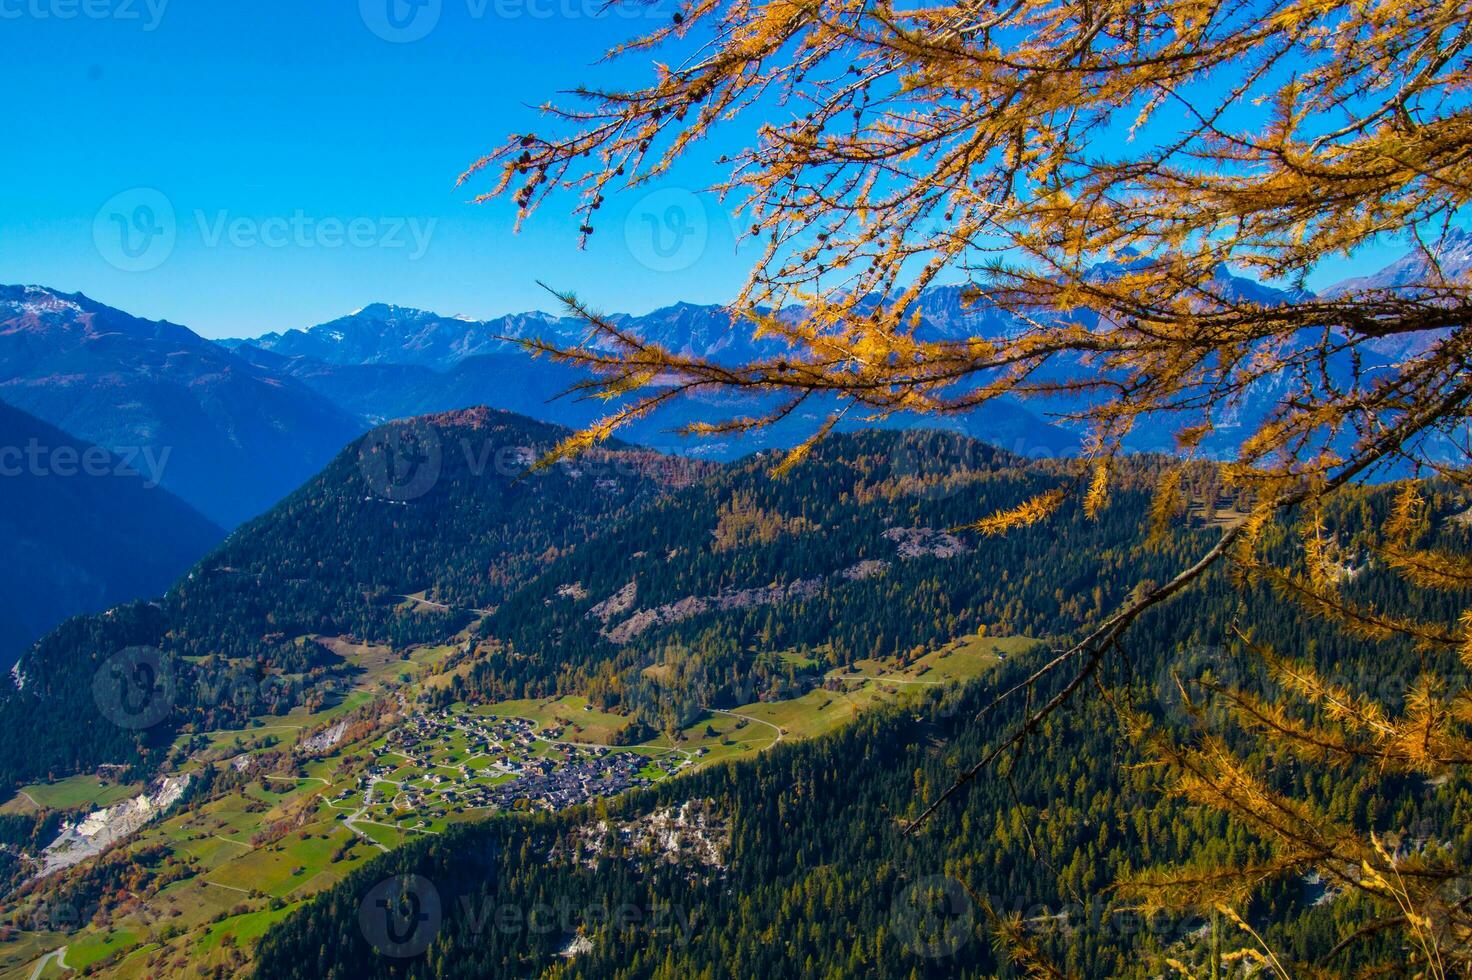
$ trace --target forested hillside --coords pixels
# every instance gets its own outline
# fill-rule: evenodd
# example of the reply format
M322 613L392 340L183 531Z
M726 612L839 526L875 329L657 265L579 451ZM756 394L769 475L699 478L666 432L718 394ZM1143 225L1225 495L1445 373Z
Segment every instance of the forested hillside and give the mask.
M1201 527L1232 501L1218 501L1213 469L1201 468L1191 490L1202 503L1174 532L1148 548L1140 536L1156 464L1148 458L1131 463L1110 511L1093 521L1072 505L1050 523L990 537L958 528L1054 487L1074 484L1081 470L1073 463L1030 460L950 434L870 432L831 438L795 470L774 479L775 456L756 457L658 502L570 552L509 598L481 626L484 635L505 644L505 654L474 664L462 690L484 697L521 697L567 691L587 692L604 706L641 711L652 724L691 714L699 705L770 690L783 669L762 654L785 652L831 667L870 657L916 654L971 632L1042 637L1065 635L1121 602L1144 578L1162 579L1203 550L1212 535Z
M1308 760L1282 754L1216 698L1223 683L1287 701L1237 639L1242 635L1360 691L1388 710L1404 702L1407 664L1454 672L1454 652L1433 655L1405 640L1358 640L1262 583L1240 589L1220 574L1137 622L1100 680L1103 695L1076 700L907 837L906 825L1064 682L1053 674L1027 697L991 702L1037 664L1015 661L961 693L937 688L923 705L860 717L833 737L787 746L619 800L552 818L503 818L455 830L372 862L269 934L259 953L258 977L371 977L1026 976L1029 964L1007 959L1029 951L1072 976L1161 976L1170 958L1192 971L1206 970L1212 924L1197 914L1142 918L1116 884L1157 867L1272 866L1282 843L1177 797L1129 729L1134 711L1185 744L1205 739L1207 719L1273 786L1429 865L1472 859L1472 788L1461 774L1432 782L1363 765L1326 773ZM767 549L829 528L830 549L804 548L791 567L815 578L864 556L864 533L835 521L835 508L776 511L786 492L777 480L760 519L732 519L720 503L724 477L665 499L604 539L609 548L636 524L648 549L688 549L638 579L656 603L683 592L750 586L776 567ZM1033 572L1007 575L1005 594L1024 596L1015 610L1005 606L983 542L963 557L926 557L934 590L1009 627L1058 628L1052 615L1098 616L1083 597L1112 579L1082 577L1095 560L1149 577L1159 552L1195 553L1194 525L1233 517L1201 511L1199 499L1175 542L1127 549L1068 518L1022 534ZM1394 971L1403 953L1364 900L1311 877L1263 873L1262 886L1242 910L1276 956L1335 977L1362 968ZM1416 590L1369 553L1374 531L1388 517L1389 491L1360 489L1321 515L1341 563L1346 600L1432 619L1448 617L1466 597ZM689 618L687 656L730 666L748 643L801 643L798 625L822 614L814 599L763 606L757 634L743 618ZM440 903L413 955L397 956L374 936L372 900L396 874L412 874L409 891L432 886ZM665 665L680 625L649 646L567 645L579 617L548 614L546 650L601 650L628 668L601 690L640 708L633 678L646 655ZM637 842L637 826L697 799L730 841L716 862L682 830L672 858ZM590 563L553 568L502 609L555 609L555 597L587 606L619 579ZM865 495L835 474L875 450L863 440L840 440L792 472L795 487L820 479L834 501ZM1431 543L1447 550L1469 550L1465 495L1449 487L1428 487ZM1064 472L1018 474L1004 456L987 456L995 504ZM896 528L945 514L958 500L934 492L922 501L885 499ZM909 618L877 592L861 603L880 637L889 621L925 633L937 611ZM1232 922L1214 923L1223 952L1265 948ZM1109 507L1102 526L1134 524L1146 516L1124 496ZM1302 560L1281 530L1265 546L1290 568ZM1007 955L994 946L994 927L1017 916ZM569 593L563 574L573 567L589 595ZM707 572L719 554L732 557L729 575ZM1427 827L1459 827L1451 836L1427 837ZM637 615L642 596L619 615Z
M1103 612L1149 576L1162 577L1204 548L1219 502L1212 468L1202 467L1190 487L1201 503L1175 531L1147 548L1138 539L1155 464L1145 458L1123 473L1115 505L1097 522L1069 506L1055 523L996 538L951 529L1080 478L1075 463L1028 460L951 434L872 432L833 437L797 470L774 479L770 455L727 468L620 447L539 471L531 465L567 431L504 413L476 410L386 426L347 448L325 471L267 514L238 531L161 599L74 621L45 638L19 667L25 686L0 698L0 737L9 781L60 775L106 762L158 764L157 748L185 723L199 730L236 726L255 713L286 711L343 666L312 637L339 636L403 646L447 639L478 618L481 641L445 695L484 701L554 692L583 694L656 727L686 721L705 704L736 703L794 682L792 666L771 656L794 652L818 672L865 657L922 651L971 632L1055 636ZM109 656L139 646L159 649L178 678L165 718L141 731L96 724L92 680Z
M1132 543L1144 506L1143 486L1121 489L1120 504L1103 523L1070 517L1068 526L990 540L949 529L1078 476L1071 464L1029 460L951 434L875 432L836 437L799 470L774 480L775 457L756 457L730 468L616 446L543 471L531 467L567 430L508 414L475 409L386 426L347 448L325 471L267 514L238 531L159 600L72 622L44 639L19 667L25 686L0 697L0 738L8 781L68 773L106 762L158 764L157 748L185 723L200 730L236 726L255 713L286 711L343 666L312 637L341 636L402 646L447 639L480 617L482 644L449 694L485 700L551 691L586 693L603 706L634 712L653 725L688 716L698 705L769 687L775 672L768 654L797 650L818 666L934 645L979 629L1044 636L1097 613L1136 583L1139 570L1165 569L1201 545L1189 529L1147 552ZM92 680L110 655L137 646L159 649L178 676L171 711L142 732L94 724ZM662 683L642 672L653 665L667 668ZM1210 470L1203 470L1201 493L1210 498Z
M1021 698L984 713L994 694L1025 676L1029 666L1016 663L961 695L936 690L925 705L865 717L825 740L778 747L758 759L719 767L598 808L540 820L495 819L377 859L271 932L260 949L257 976L302 978L529 976L562 977L837 976L923 977L1032 975L993 946L993 915L1018 917L1021 943L1067 975L1151 977L1166 972L1167 957L1202 976L1212 924L1197 915L1140 916L1114 887L1121 878L1158 865L1270 861L1275 845L1222 816L1176 800L1122 727L1126 710L1138 710L1190 741L1197 725L1180 698L1206 699L1205 678L1263 686L1227 642L1232 624L1250 629L1257 640L1361 682L1388 705L1402 696L1391 680L1411 648L1357 641L1259 587L1242 594L1220 580L1141 620L1126 642L1124 665L1105 679L1107 697L1087 699L1048 720L1006 765L971 784L910 837L903 828L969 764L1014 729L1029 708ZM1253 759L1278 787L1314 800L1356 828L1375 830L1399 847L1472 858L1472 789L1463 778L1430 784L1365 767L1325 781L1318 770L1258 749ZM1335 943L1374 918L1362 901L1308 878L1266 879L1245 913L1277 956L1336 976L1375 966L1397 976L1397 943L1374 930L1341 952ZM602 819L626 829L685 800L705 801L731 834L717 865L685 849L672 861L600 830ZM379 883L401 873L417 875L438 894L438 913L417 927L415 955L398 957L375 937L371 900ZM1357 593L1434 615L1437 600L1401 591L1383 569L1363 569ZM1463 502L1442 499L1440 540L1466 547L1466 528L1447 519ZM1336 518L1347 533L1384 504L1368 494ZM1224 952L1258 946L1236 925L1217 923ZM1417 836L1422 826L1460 827L1452 838L1428 841ZM1052 679L1036 693L1041 700L1057 690ZM1232 744L1250 751L1253 744L1237 732Z

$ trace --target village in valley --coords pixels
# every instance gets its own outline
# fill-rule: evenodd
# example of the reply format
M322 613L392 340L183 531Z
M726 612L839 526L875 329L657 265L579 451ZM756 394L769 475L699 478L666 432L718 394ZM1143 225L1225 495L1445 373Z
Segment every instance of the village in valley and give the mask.
M646 787L702 767L750 757L788 740L813 737L843 726L869 707L966 683L1032 640L973 636L906 662L863 661L815 675L816 684L791 698L704 710L677 730L653 732L576 694L472 704L444 697L467 650L461 641L398 650L339 637L313 638L341 662L340 675L315 679L327 697L281 714L258 716L240 730L182 731L169 749L165 776L133 783L117 767L26 786L0 809L0 818L42 820L50 812L64 819L39 846L0 845L13 869L12 896L0 909L0 977L49 978L84 969L130 978L176 975L203 964L228 972L240 969L254 940L306 901L386 851L495 814L554 812ZM653 840L718 837L718 817L692 815L677 807L647 827L619 827L619 834ZM135 871L138 888L100 893L94 868L118 861ZM718 861L718 847L699 860Z
M368 763L355 784L332 797L332 806L363 805L368 819L417 831L471 811L544 809L556 810L644 786L674 774L691 764L696 754L673 748L654 754L565 740L562 727L539 729L531 719L509 716L487 716L468 710L438 710L419 713L370 745Z

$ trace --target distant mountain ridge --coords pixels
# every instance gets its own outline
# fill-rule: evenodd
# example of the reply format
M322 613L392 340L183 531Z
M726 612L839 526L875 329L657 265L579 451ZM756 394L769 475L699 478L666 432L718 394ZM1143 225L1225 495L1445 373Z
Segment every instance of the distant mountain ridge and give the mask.
M590 330L580 318L537 311L509 314L485 320L375 302L351 314L307 328L267 333L257 338L228 338L217 342L235 352L251 347L288 357L303 357L334 365L414 365L444 371L472 358L523 351L518 341L540 338L568 346L582 341ZM608 313L608 319L677 354L701 356L718 361L734 362L779 352L783 346L778 340L753 341L746 326L735 323L728 307L679 302L644 314ZM922 335L952 339L1005 330L1010 318L983 300L968 303L966 285L939 285L926 290L918 299ZM1268 303L1289 301L1305 294L1264 285L1222 269L1217 278L1226 295ZM800 309L782 311L789 317L801 316ZM1100 265L1101 275L1113 267Z
M1453 228L1444 236L1424 249L1418 247L1373 274L1346 279L1324 290L1326 296L1337 297L1349 294L1379 291L1403 292L1445 281L1453 281L1472 272L1472 234ZM1422 354L1447 332L1442 331L1406 336L1396 336L1373 339L1365 346L1392 362Z
M482 320L378 303L314 327L220 342L246 359L294 377L346 409L376 421L485 403L575 427L588 425L607 407L558 397L582 376L570 366L529 358L517 341L537 336L567 346L585 339L588 329L580 319L535 311ZM1084 401L1062 397L1044 401L1000 399L975 412L943 420L902 417L888 421L893 428L945 426L1025 455L1068 455L1078 450L1084 431L1066 417L1086 407ZM753 451L792 445L822 424L834 404L817 400L804 415L736 442L681 443L668 432L692 421L713 421L754 412L762 403L733 397L688 399L628 428L625 437L642 444L730 459ZM643 315L610 314L608 318L672 352L734 363L780 351L780 341L758 341L722 306L679 303ZM1010 315L984 300L969 301L966 286L945 285L928 288L918 299L922 335L948 339L1003 335L1017 327ZM1245 433L1269 414L1284 393L1282 379L1268 379L1235 403L1212 406L1213 431L1202 448L1218 456L1230 456ZM1230 298L1265 304L1296 302L1312 295L1297 289L1282 289L1240 276L1223 267L1216 276L1217 289ZM1130 449L1169 452L1181 418L1145 419L1130 438ZM1467 268L1472 251L1472 235L1448 239L1445 252ZM1387 268L1381 278L1415 278L1413 255ZM1408 352L1389 343L1371 353L1389 361ZM1082 368L1071 361L1049 367L1061 376ZM1097 266L1096 275L1118 274L1118 263Z
M538 312L509 315L483 321L383 303L374 303L348 315L305 329L295 329L251 339L227 339L219 342L233 351L246 344L288 357L307 357L334 365L410 364L443 370L467 358L513 350L515 344L501 338L555 335L571 341L576 331L574 321Z
M1323 290L1325 296L1335 296L1375 289L1396 289L1433 283L1440 278L1454 279L1472 270L1472 234L1453 227L1440 240L1429 244L1428 250L1413 248L1400 258L1370 275L1345 279Z
M0 398L84 441L117 451L147 448L170 459L162 483L220 525L230 528L265 510L323 466L347 442L366 428L362 421L294 379L261 368L177 324L141 319L78 294L66 294L36 286L0 286Z
M465 315L446 316L430 311L375 302L351 314L312 327L218 341L233 351L247 345L287 356L304 356L332 364L413 364L443 370L470 358L516 350L516 341L537 336L563 344L574 344L588 333L580 319L536 310L479 320ZM777 347L752 342L745 327L735 326L726 307L679 302L644 314L610 313L609 320L627 326L676 353L697 354L719 360L740 360ZM964 285L939 285L924 291L917 304L923 316L922 332L954 338L1004 330L1008 318L986 302L966 303ZM1432 280L1436 273L1419 246L1373 274L1347 279L1319 290L1322 296L1335 296L1356 290L1410 286ZM1315 295L1297 288L1280 288L1238 275L1223 267L1217 273L1218 288L1228 297L1265 303L1290 302ZM1430 248L1448 279L1472 271L1472 233L1453 228ZM1093 274L1106 276L1123 268L1118 262L1098 264Z
M169 447L172 457L165 485L226 528L263 511L323 466L341 446L374 423L485 404L573 427L585 426L609 409L606 404L561 397L582 375L573 367L530 357L516 341L536 336L571 345L587 337L586 324L576 318L535 311L482 320L378 303L311 328L212 342L177 324L144 320L88 299L39 287L0 287L0 397L85 441L115 450L138 446ZM689 441L671 434L685 424L753 414L764 403L725 394L689 398L627 429L626 438L652 447L725 459L794 444L824 422L834 403L815 398L801 415L743 439ZM886 421L896 429L943 425L1025 455L1066 455L1078 451L1083 433L1067 416L1081 407L1066 399L1029 401L1000 399L973 413L948 419L901 417ZM754 341L724 307L679 303L644 314L611 314L609 318L673 351L735 362L779 349L777 341ZM1007 332L1007 316L984 301L968 303L962 286L939 286L920 296L921 330L943 338ZM1202 448L1220 457L1231 454L1241 434L1270 412L1283 393L1277 381L1261 385L1238 403L1212 406L1216 431ZM1399 287L1429 276L1424 254L1412 253L1374 274L1327 288L1326 295L1362 288ZM1218 278L1224 293L1261 302L1291 302L1304 294L1258 283L1223 270ZM1456 231L1435 246L1448 276L1472 269L1472 236ZM1368 344L1368 354L1390 363L1418 354L1436 337L1409 337ZM1164 419L1133 434L1130 449L1169 449L1181 419Z
M234 352L248 345L289 357L305 357L335 365L409 364L445 371L470 358L525 351L516 341L540 338L567 345L580 343L590 331L581 319L538 311L509 314L485 320L375 302L355 312L312 327L269 333L257 338L229 338L218 342ZM695 354L729 360L750 358L762 349L775 350L776 345L753 343L744 329L733 326L731 314L721 306L680 302L642 315L610 314L611 321L629 326L677 354Z
M579 319L532 311L484 321L376 303L351 315L306 329L269 334L255 340L230 339L219 342L241 357L271 371L292 376L340 406L375 422L484 404L572 427L586 426L609 411L608 404L562 396L587 374L572 366L530 356L516 340L539 337L571 345L585 338L588 326ZM727 460L765 449L791 447L821 425L833 407L831 400L817 399L803 412L772 428L731 440L685 440L672 433L692 421L718 421L757 411L764 401L727 395L704 395L682 399L620 433L633 443ZM609 318L678 354L696 354L732 362L779 350L777 341L754 341L724 307L679 303L643 315L613 314ZM945 421L904 415L888 421L889 428L946 427L1027 455L1065 455L1078 450L1078 437L1042 419L1015 400L1002 399L977 412ZM935 291L933 301L954 311L960 309L959 286ZM945 321L953 332L966 329L955 313Z

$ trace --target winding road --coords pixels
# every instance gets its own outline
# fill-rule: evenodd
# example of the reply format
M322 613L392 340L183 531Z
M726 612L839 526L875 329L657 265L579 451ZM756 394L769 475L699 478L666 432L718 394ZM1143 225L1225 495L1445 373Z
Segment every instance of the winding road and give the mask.
M858 674L835 674L829 675L830 679L849 681L869 681L881 683L931 685L941 686L956 682L952 680L931 680L915 678L906 678L887 676L873 676Z
M435 601L416 595L399 595L400 598L443 611L450 611L461 610L471 612L483 617L491 615L491 611L469 607L457 607Z
M777 734L776 740L767 747L769 749L784 740L786 734L785 730L773 723L756 717L726 710L709 708L703 709L710 713L725 715L772 728Z
M70 970L65 961L65 957L68 947L63 946L45 955L38 960L28 980L39 980L45 969L48 962L54 958L61 970Z

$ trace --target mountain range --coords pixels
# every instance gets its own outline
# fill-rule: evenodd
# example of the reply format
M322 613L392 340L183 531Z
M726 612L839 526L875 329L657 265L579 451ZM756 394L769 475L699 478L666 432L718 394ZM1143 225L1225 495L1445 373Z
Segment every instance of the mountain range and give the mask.
M572 427L585 426L610 410L605 403L561 397L586 374L571 366L529 356L517 341L537 337L569 345L583 340L588 332L582 320L535 311L482 320L374 303L348 316L306 329L267 334L254 340L228 339L219 343L261 368L293 377L335 403L373 422L485 404ZM763 399L694 394L665 407L656 417L636 422L622 433L632 443L729 460L760 450L793 446L824 422L834 405L817 398L804 412L771 429L728 440L685 441L673 433L693 421L715 422L757 410ZM733 362L773 352L773 341L753 341L724 307L679 303L641 315L613 314L610 319L673 352ZM1003 399L971 415L939 422L947 428L1034 455L1063 455L1077 450L1078 438L1015 400ZM926 309L934 312L933 327L955 336L976 328L984 313L963 308L960 287L943 287L926 295ZM889 428L910 428L939 423L912 416L898 416L885 422Z
M227 529L261 512L323 466L342 445L368 427L391 419L486 405L578 428L609 410L605 404L562 396L583 375L575 367L530 357L516 341L539 337L571 345L588 333L579 319L534 311L481 320L379 303L316 326L211 342L180 325L143 320L83 297L32 286L0 287L0 398L89 443L122 452L148 446L172 454L163 485ZM711 421L753 412L761 403L726 395L687 398L624 432L636 444L724 459L795 444L823 421L833 406L820 400L774 429L727 441L686 442L672 432L693 421ZM884 423L897 429L936 424L1031 455L1067 455L1077 450L1083 433L1066 420L1068 404L1001 399L967 416L941 420L898 417ZM735 362L771 351L772 341L754 342L723 307L680 303L642 315L612 314L610 319L673 351ZM987 303L967 303L959 285L929 289L920 299L921 332L951 338L1006 331L1006 317ZM1239 404L1216 407L1218 430L1207 450L1229 455L1242 429L1269 411L1280 394L1267 384ZM1366 288L1398 288L1431 276L1424 254L1414 251L1372 275L1325 288L1326 296ZM1223 270L1219 277L1224 292L1261 302L1290 302L1305 294L1275 289ZM1472 269L1472 237L1455 231L1436 246L1444 274ZM1175 423L1167 419L1158 432L1143 427L1131 447L1149 451L1170 447ZM1389 363L1416 352L1405 344L1429 340L1387 340L1369 354Z
M128 458L152 460L158 481L183 508L228 531L267 509L319 470L350 440L382 421L485 405L578 429L608 411L607 404L564 396L584 375L575 367L529 356L517 341L537 336L571 345L587 335L580 319L534 311L481 320L377 303L317 326L213 342L178 324L141 319L83 296L32 286L0 286L0 398L66 438ZM622 433L633 443L722 461L795 444L822 424L836 404L820 398L774 427L734 439L687 441L673 433L683 425L753 413L771 402L730 395L689 396ZM1026 403L1003 397L969 414L941 420L900 415L882 423L890 428L944 427L1024 456L1066 456L1077 452L1083 433L1063 418L1071 406L1061 402ZM611 319L673 351L735 362L771 351L770 342L753 342L723 307L680 303L642 315L614 314ZM127 588L98 588L93 577L63 561L54 566L49 594L75 597L10 630L12 647L61 614L147 594L165 579L141 575ZM929 289L919 300L923 332L951 338L1006 330L1005 316L985 303L966 303L961 286ZM1218 456L1229 456L1241 435L1274 407L1287 379L1264 379L1241 402L1213 407L1214 432L1203 449ZM1376 273L1330 286L1325 295L1375 288L1404 288L1435 276L1423 252L1415 250ZM1434 248L1443 274L1454 275L1472 268L1472 236L1453 231ZM1224 292L1261 302L1291 302L1304 294L1276 289L1221 271ZM183 518L168 568L200 555L214 538ZM1422 350L1431 338L1391 339L1375 344L1364 356L1390 364ZM1168 450L1177 424L1164 420L1134 432L1131 449ZM131 515L132 527L157 519L155 510ZM69 523L86 528L87 517Z
M1338 297L1352 293L1381 290L1396 291L1413 291L1419 286L1455 279L1472 269L1472 234L1453 228L1426 248L1414 248L1400 258L1372 274L1343 280L1322 291L1327 297ZM1364 345L1367 349L1392 361L1422 354L1447 331L1428 331L1423 333L1397 337L1375 338Z
M375 302L349 315L308 328L268 334L252 339L227 339L219 342L232 350L248 345L292 357L303 357L338 365L409 364L444 370L478 356L522 351L517 341L539 338L567 345L583 340L589 331L582 319L534 311L478 320L462 315L446 316L423 310ZM643 315L611 314L610 321L630 328L677 354L698 355L724 360L747 359L768 346L752 340L725 308L680 302Z
M1472 268L1472 234L1457 228L1451 228L1439 239L1424 249L1417 247L1376 272L1367 275L1345 279L1322 290L1323 295L1336 296L1369 290L1391 290L1417 286L1434 282L1443 277L1453 279Z
M582 376L569 366L529 359L517 341L538 337L569 346L585 339L589 331L580 319L535 311L480 320L379 303L318 326L220 342L262 368L289 375L341 406L373 422L484 403L575 427L587 425L607 407L558 397ZM1025 402L1004 397L971 414L941 420L900 416L884 421L889 427L941 426L1030 455L1068 455L1076 452L1085 433L1066 417L1081 406L1062 398ZM632 441L673 451L697 452L729 460L754 451L793 445L825 420L834 406L816 398L805 415L737 441L684 444L670 432L692 421L713 421L751 412L760 402L730 398L695 397L665 408L656 418L637 421L625 433ZM776 352L776 341L754 341L723 307L681 303L640 315L612 314L608 319L669 350L732 363ZM1008 315L984 301L970 302L962 286L934 286L918 300L921 335L951 339L1006 333L1013 324ZM1248 430L1269 414L1283 394L1284 378L1260 382L1237 403L1213 406L1214 431L1202 446L1204 452L1229 457ZM1375 274L1326 287L1324 295L1338 295L1350 289L1395 288L1432 277L1423 252L1413 251ZM1225 296L1264 304L1291 303L1312 295L1300 289L1280 289L1222 270L1217 275L1217 286ZM1145 420L1132 435L1129 448L1139 451L1169 451L1182 419ZM1472 268L1472 236L1453 231L1436 248L1443 274L1455 275ZM1388 365L1423 351L1432 338L1388 338L1370 345L1364 356ZM1106 263L1096 267L1095 275L1109 276L1116 268Z

